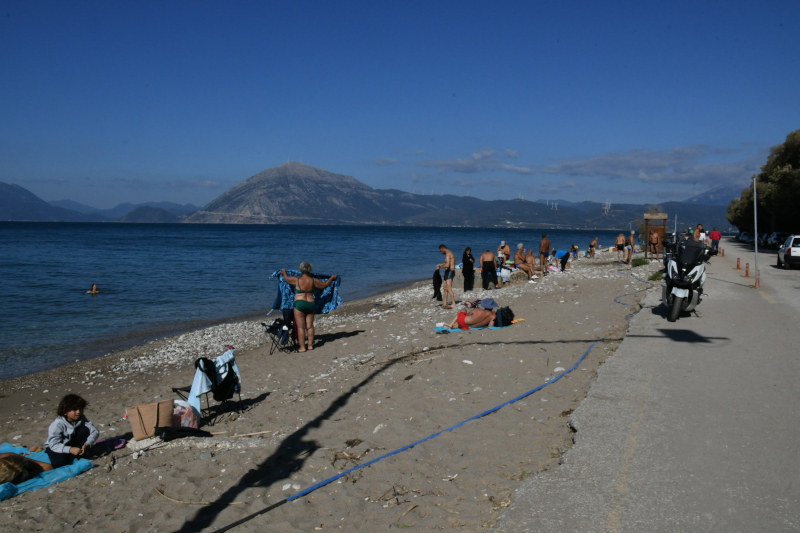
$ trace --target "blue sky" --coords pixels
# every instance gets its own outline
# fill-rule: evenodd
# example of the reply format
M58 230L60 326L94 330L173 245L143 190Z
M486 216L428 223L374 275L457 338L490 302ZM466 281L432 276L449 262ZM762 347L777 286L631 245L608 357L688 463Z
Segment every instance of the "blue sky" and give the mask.
M800 1L584 2L33 2L1 0L0 9L0 181L20 184L47 200L71 199L103 208L122 202L169 201L202 205L259 171L293 160L354 177L370 186L428 193L448 193L490 199L519 197L645 203L679 200L718 186L742 183L762 166L770 148L800 127L800 68Z

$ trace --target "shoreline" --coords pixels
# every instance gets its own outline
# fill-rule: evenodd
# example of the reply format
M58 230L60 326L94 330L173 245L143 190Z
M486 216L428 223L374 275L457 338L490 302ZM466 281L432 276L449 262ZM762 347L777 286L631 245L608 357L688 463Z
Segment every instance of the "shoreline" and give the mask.
M242 373L242 413L227 415L209 430L219 434L209 438L185 438L162 444L145 440L113 453L117 460L96 459L97 468L54 487L54 492L37 491L16 497L0 523L14 524L23 531L57 527L77 501L88 507L84 523L106 522L109 531L202 530L221 527L351 467L428 436L551 380L603 336L576 370L535 395L344 478L236 529L259 532L268 522L271 531L310 531L320 527L366 532L406 524L427 530L450 526L477 532L492 524L510 503L524 478L555 466L573 441L567 415L585 398L598 368L624 337L631 308L613 303L613 298L649 286L629 276L630 268L615 264L607 258L580 261L567 273L551 274L536 284L514 283L498 291L470 293L468 300L490 296L525 320L505 329L436 334L435 324L451 320L456 311L440 309L427 280L348 303L316 321L318 345L312 352L270 355L259 323L250 349L237 348L236 358ZM192 362L199 354L181 352L180 343L217 343L212 335L189 339L186 334L171 347L146 344L152 351L125 359L106 357L101 365L80 363L19 379L15 388L0 382L0 439L20 445L41 445L61 394L79 393L91 402L86 414L107 438L130 432L129 423L120 419L126 406L173 397L169 387L189 384L194 373ZM182 501L243 502L241 506L176 506L153 489ZM633 270L643 276L661 268L658 263ZM459 273L455 282L457 299L462 299ZM644 292L624 300L634 306Z
M97 341L88 346L98 346L87 349L88 355L71 362L67 362L51 367L25 374L12 376L0 379L0 391L4 382L23 378L30 376L55 370L75 364L87 362L108 357L119 356L129 352L136 353L144 350L149 345L176 338L186 334L190 334L232 324L256 323L260 326L261 321L272 320L280 314L270 308L266 311L249 313L221 319L198 320L150 331L135 333L126 336ZM375 292L367 290L368 294L350 301L354 303L407 287L426 280L415 280L410 282L400 282L385 284L375 288ZM247 347L252 348L248 343Z

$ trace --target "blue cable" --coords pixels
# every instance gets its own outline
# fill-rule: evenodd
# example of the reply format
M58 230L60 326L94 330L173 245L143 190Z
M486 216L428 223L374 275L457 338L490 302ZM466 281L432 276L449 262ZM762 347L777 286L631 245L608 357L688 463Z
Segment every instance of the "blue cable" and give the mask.
M223 533L243 523L263 514L288 502L294 501L347 475L389 457L396 455L437 437L444 433L453 431L474 420L482 418L531 395L556 382L563 377L575 370L588 355L594 346L607 338L604 338L593 342L573 366L552 380L497 406L465 420L449 428L443 430L362 464L324 480L282 500L216 531L219 533ZM614 302L623 305L630 306L634 305L620 302L616 298L625 297L648 289L647 288L614 298ZM639 312L639 310L625 318L629 320ZM633 275L629 274L640 281L648 283Z
M284 504L302 497L351 473L373 464L381 460L398 454L434 438L446 432L450 432L462 426L471 421L484 417L520 400L554 383L577 368L580 363L586 358L595 345L605 339L605 338L593 342L586 351L573 366L552 380L541 385L530 391L477 415L467 419L451 427L381 456L324 480L295 494L224 527L216 530L217 533L223 533L256 517L266 513Z
M446 432L450 432L462 426L471 421L484 417L497 411L504 407L512 404L554 383L574 370L588 355L591 350L602 339L592 343L586 351L570 369L560 374L554 379L539 386L534 389L495 407L465 420L451 427L381 456L336 475L288 497L286 501L293 501L349 474L386 458L400 453L434 438Z

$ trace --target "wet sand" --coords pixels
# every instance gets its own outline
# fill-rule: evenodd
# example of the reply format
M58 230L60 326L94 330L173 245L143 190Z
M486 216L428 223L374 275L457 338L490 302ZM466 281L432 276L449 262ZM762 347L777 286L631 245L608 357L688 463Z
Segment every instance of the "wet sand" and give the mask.
M648 285L631 277L631 271L644 280L660 263L632 269L614 262L615 255L600 252L595 260L581 259L566 273L551 274L535 285L517 281L498 291L472 291L466 299L493 298L524 320L508 328L443 334L433 332L436 324L451 321L457 310L441 310L427 281L347 304L330 315L316 317L317 346L307 353L270 353L259 321L223 325L153 342L120 353L0 383L0 442L42 447L59 398L71 391L82 395L91 403L85 414L100 429L102 438L131 432L123 417L126 406L174 397L171 388L191 384L195 357L221 355L225 344L236 345L236 357L243 376L242 412L228 414L207 430L218 434L210 438L184 438L165 443L155 439L130 443L128 447L95 461L95 469L60 484L0 502L0 524L25 531L62 530L128 532L151 531L214 531L334 475L440 431L550 381L570 367L600 338L578 368L552 385L501 410L358 471L237 527L234 531L374 531L397 527L426 531L452 527L477 532L495 523L525 478L554 466L573 441L567 417L586 395L599 365L615 351L627 328L626 320ZM459 276L454 284L459 301L464 299Z

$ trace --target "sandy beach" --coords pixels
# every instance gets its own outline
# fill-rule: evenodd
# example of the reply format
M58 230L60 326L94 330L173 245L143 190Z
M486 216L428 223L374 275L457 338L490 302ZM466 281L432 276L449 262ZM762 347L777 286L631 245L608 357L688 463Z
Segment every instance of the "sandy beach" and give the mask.
M532 285L520 280L496 291L463 293L460 275L453 284L458 301L493 297L501 306L511 306L520 322L506 329L435 333L436 324L453 320L456 310L444 310L432 297L431 283L421 282L384 294L352 302L316 320L317 347L308 353L271 354L259 320L218 326L152 342L123 352L0 383L0 442L42 447L60 397L73 391L91 402L85 414L101 430L101 438L129 434L131 425L123 418L127 406L173 398L172 387L190 385L197 356L219 356L227 343L234 346L243 381L241 413L229 413L207 430L217 434L209 438L184 438L165 443L155 438L135 443L95 461L95 469L57 485L0 502L0 524L24 531L213 531L232 523L334 475L450 427L548 382L570 368L600 339L577 368L557 382L501 410L365 468L236 527L233 531L376 531L396 527L430 531L454 527L462 531L481 531L492 525L510 503L522 480L556 465L573 440L568 417L586 395L599 365L613 354L627 330L626 317L635 311L649 283L639 281L662 267L656 262L634 269L616 262L616 253L600 252L596 259L579 259L567 272L552 274Z

